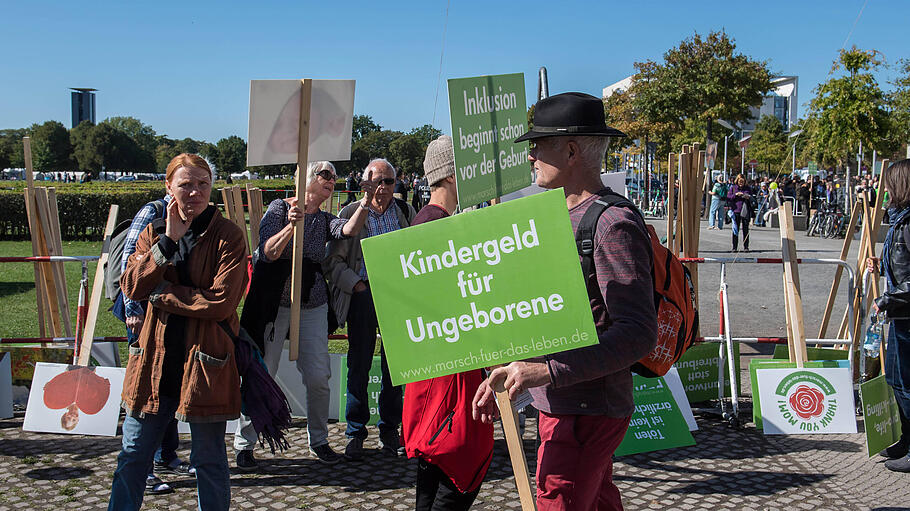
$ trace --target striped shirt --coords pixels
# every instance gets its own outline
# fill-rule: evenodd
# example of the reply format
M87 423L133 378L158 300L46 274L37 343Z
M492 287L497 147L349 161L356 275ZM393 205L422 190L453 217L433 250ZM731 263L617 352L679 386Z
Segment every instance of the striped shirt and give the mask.
M366 237L370 237L380 235L400 229L397 204L393 200L383 214L376 213L372 208L368 208L369 213L365 227L367 230ZM368 278L365 265L363 265L359 272L361 279L367 282Z

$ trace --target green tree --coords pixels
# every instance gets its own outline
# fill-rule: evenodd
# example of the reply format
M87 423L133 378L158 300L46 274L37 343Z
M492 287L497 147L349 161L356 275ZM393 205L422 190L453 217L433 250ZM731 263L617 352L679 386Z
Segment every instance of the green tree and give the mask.
M371 116L367 115L354 115L352 129L352 143L353 143L370 133L381 131L382 127L378 123L374 122Z
M788 139L778 118L772 115L766 115L761 118L752 134L752 138L747 150L750 157L756 159L763 168L769 169L773 172L785 168L789 168L787 157L788 157Z
M213 161L217 169L219 176L224 177L232 173L238 173L243 172L246 168L246 161L247 145L245 141L237 136L233 135L218 141L216 146L217 150Z
M388 158L399 172L423 174L423 161L428 143L424 144L419 136L411 134L404 135L392 140L389 146Z
M67 171L73 169L72 150L69 133L63 124L56 121L48 121L40 125L34 123L29 130L33 159L33 164L36 171Z
M722 31L710 33L704 38L697 33L666 52L661 63L649 61L635 63L636 72L630 90L632 107L643 123L660 125L652 128L658 139L665 130L679 131L683 129L685 119L695 119L706 128L706 138L712 138L713 120L722 119L731 122L740 122L751 118L750 107L760 105L763 97L771 88L771 75L766 62L754 60L736 50L735 41Z
M877 149L882 152L888 149L888 139L889 119L885 96L871 72L882 64L875 50L867 51L854 47L850 50L842 50L833 65L832 72L841 71L840 76L836 76L817 86L809 107L810 145L811 151L817 159L828 162L836 161L839 165L849 166L853 154L858 151L860 144L867 149Z
M143 123L137 118L126 116L116 116L104 120L101 124L106 124L125 133L133 139L141 149L154 156L158 143L155 130L150 126Z
M892 133L891 140L905 144L910 143L910 59L903 59L898 62L898 67L901 75L891 83L896 88L887 96L891 111L891 123ZM896 158L900 155L894 155Z
M71 138L74 148L74 154L80 170L96 175L101 171L133 172L137 170L148 170L154 167L154 161L149 162L149 157L128 134L105 123L95 126L86 120L71 131Z
M382 130L370 132L356 141L352 146L351 157L349 171L355 172L359 172L366 167L370 160L377 158L386 158L391 161L390 147L393 141L403 135L401 131Z
M162 136L158 137L158 143L155 154L156 164L156 171L160 173L165 171L172 158L181 153L176 148L176 143L175 141Z
M0 169L9 168L25 168L23 152L23 145L22 138L28 134L27 129L5 129L0 131Z

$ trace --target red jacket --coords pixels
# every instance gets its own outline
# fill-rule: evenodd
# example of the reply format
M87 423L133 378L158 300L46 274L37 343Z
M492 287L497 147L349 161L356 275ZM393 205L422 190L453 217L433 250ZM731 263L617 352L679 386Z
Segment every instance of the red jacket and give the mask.
M465 493L476 490L482 482L492 459L493 437L493 426L472 419L472 399L484 376L480 369L467 372L407 384L404 394L403 415L403 433L408 457L417 457L439 467L453 482L460 492Z

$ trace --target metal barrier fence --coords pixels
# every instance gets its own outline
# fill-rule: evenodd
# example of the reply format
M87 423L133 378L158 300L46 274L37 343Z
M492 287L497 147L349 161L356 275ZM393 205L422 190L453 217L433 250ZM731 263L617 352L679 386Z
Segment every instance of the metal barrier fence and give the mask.
M680 258L680 262L702 264L720 264L720 284L718 293L719 303L719 336L702 336L701 341L720 343L718 370L718 396L722 417L735 425L739 425L739 405L736 384L736 365L734 359L733 342L761 342L779 344L787 344L787 337L733 337L731 333L732 328L726 281L726 268L728 264L784 264L781 258L718 258L707 257L703 258ZM847 311L849 324L853 325L856 317L852 300L855 288L855 274L849 264L839 259L818 259L798 258L796 264L827 264L841 266L847 272ZM852 375L854 341L852 331L847 328L847 339L806 339L807 343L826 345L845 345L848 350L848 362ZM729 359L728 372L731 401L732 414L726 413L726 402L724 398L725 377L723 367Z

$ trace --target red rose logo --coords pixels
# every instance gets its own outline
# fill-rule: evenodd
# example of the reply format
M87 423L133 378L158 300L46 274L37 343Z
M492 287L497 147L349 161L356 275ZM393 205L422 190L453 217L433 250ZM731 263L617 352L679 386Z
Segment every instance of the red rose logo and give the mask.
M789 399L789 403L794 412L802 419L807 420L822 414L824 410L824 395L817 389L804 385L800 385L791 395Z

